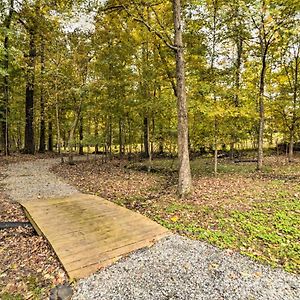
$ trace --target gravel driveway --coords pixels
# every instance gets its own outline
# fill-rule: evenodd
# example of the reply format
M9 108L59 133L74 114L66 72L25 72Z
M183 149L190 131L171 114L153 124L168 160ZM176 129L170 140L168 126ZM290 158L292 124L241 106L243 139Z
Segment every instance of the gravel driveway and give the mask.
M277 300L300 300L300 276L289 274L279 269L274 269L254 262L246 257L227 250L223 251L204 242L194 241L177 235L173 235L162 240L152 247L140 250L123 259L114 265L78 282L73 300L91 300L95 299L108 300L126 300L137 299L141 300L184 299L188 300L199 299L219 300L223 299L248 300L268 299ZM46 159L9 165L7 173L7 177L4 181L7 192L13 200L29 200L33 198L64 196L77 193L76 189L65 183L50 173L49 168L59 161L51 159Z

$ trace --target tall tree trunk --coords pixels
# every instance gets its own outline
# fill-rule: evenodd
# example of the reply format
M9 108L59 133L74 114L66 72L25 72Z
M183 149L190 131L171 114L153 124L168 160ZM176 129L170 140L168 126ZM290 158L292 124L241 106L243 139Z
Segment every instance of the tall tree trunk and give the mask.
M57 151L60 155L61 151L61 137L60 126L59 109L58 95L57 84L55 84L56 95L55 108L56 125L57 143Z
M173 0L173 12L174 20L176 56L176 69L177 91L177 102L178 124L178 146L179 168L179 174L178 191L180 196L183 197L190 193L192 188L192 180L191 175L189 155L188 146L188 120L187 105L186 96L185 77L184 56L183 49L182 32L181 9L181 0Z
M217 106L216 82L215 62L217 57L216 53L217 39L217 20L218 6L218 2L219 1L215 0L213 2L213 31L212 46L211 63L212 83L212 87L213 99L215 107ZM219 140L218 123L217 118L218 117L214 116L214 174L217 175L218 169L218 138Z
M25 118L26 116L25 133L25 145L24 152L30 154L35 154L34 126L34 96L35 74L35 68L36 50L35 39L36 35L34 29L30 29L29 32L30 41L29 42L29 51L27 68L26 89Z
M128 148L129 159L130 161L132 154L132 136L131 121L129 114L127 115L128 129L128 140L129 150Z
M1 137L2 137L1 141L4 152L5 155L9 155L9 126L8 122L9 104L9 47L9 38L8 33L10 28L13 15L14 7L14 0L11 0L10 3L9 13L4 22L5 27L4 48L3 68L5 73L3 77L3 102L0 106L1 131Z
M290 131L290 136L289 147L289 151L288 158L289 162L292 162L293 160L293 156L294 140L294 129L293 127Z
M40 153L44 153L46 148L46 138L45 133L46 129L45 120L45 103L44 84L45 62L45 43L46 42L42 41L41 48L41 89L40 94L41 92L40 99L40 134L39 151Z
M149 145L150 147L149 138L149 119L150 118L146 117L144 119L144 124L143 128L144 134L144 140L143 138L144 144L144 156L145 158L149 158L150 152Z
M238 35L235 40L237 57L236 56L235 69L235 86L234 101L234 105L237 109L240 105L240 99L239 99L241 75L242 62L243 48L243 39L239 32ZM239 119L238 117L234 117L233 122L234 120L234 127L233 131L231 135L231 140L230 147L231 159L235 158L234 157L234 149L235 145L238 141L238 135L234 130L234 129L238 130L239 124L238 126ZM237 10L237 14L239 13Z
M218 128L217 119L215 116L214 121L214 175L217 175L218 171ZM215 102L216 104L216 99Z
M79 155L84 155L83 142L83 118L81 115L79 125Z
M95 118L94 124L95 128L94 134L95 140L96 141L95 144L95 154L98 154L99 150L99 146L98 142L99 134L98 129L99 125L98 124L98 120Z
M112 117L110 114L107 118L106 122L106 153L108 149L108 151L110 156L112 155L112 144L113 138L112 121ZM106 154L107 156L107 153Z
M295 57L295 65L294 72L293 81L294 86L293 87L293 111L292 122L290 132L289 154L289 162L293 162L293 154L294 142L295 130L297 119L297 115L298 95L298 79L299 73L298 75L299 69L299 62L300 46Z
M164 152L164 144L163 131L163 127L164 126L160 125L159 130L159 154L163 154Z
M51 119L48 123L48 151L52 152L53 150L53 127Z
M83 98L81 98L80 103L78 107L77 111L75 111L75 117L72 125L70 131L68 141L68 149L69 153L68 158L68 163L72 165L73 163L74 165L73 154L74 149L76 152L76 145L74 137L75 136L75 132L79 122L80 122L82 106Z
M264 130L265 115L264 110L264 95L265 85L266 65L266 61L267 49L265 48L262 53L262 67L260 76L259 95L259 122L258 143L257 164L257 170L261 170L263 165L263 150Z
M123 121L120 117L119 122L119 153L121 158L123 157L125 153L124 148L124 138L123 125Z

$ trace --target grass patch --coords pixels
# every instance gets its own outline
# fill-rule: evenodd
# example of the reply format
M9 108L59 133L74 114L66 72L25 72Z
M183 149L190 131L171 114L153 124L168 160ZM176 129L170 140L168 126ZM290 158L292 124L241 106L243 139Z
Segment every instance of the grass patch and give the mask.
M175 203L169 205L166 209L162 209L160 214L152 215L152 218L165 227L194 239L199 239L207 241L222 248L228 248L236 250L259 261L268 263L274 267L281 266L287 271L299 273L300 259L300 220L299 216L300 208L300 204L298 199L294 198L260 203L253 206L251 210L245 211L241 211L237 210L229 211L223 208L215 209L211 207L204 207ZM155 211L158 213L159 209Z

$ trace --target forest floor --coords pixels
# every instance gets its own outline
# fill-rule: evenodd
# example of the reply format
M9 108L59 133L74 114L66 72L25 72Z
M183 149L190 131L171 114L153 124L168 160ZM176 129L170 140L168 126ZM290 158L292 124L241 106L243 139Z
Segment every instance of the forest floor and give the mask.
M65 282L67 277L56 256L46 240L42 237L38 236L32 228L25 228L19 227L17 228L0 230L0 299L5 300L40 299L45 299L49 293L50 288L58 284ZM0 222L28 222L24 213L20 205L12 200L5 191L5 187L0 185ZM1 157L0 164L0 176L2 181L7 165L27 161L34 161L40 158L49 158L49 156L41 155L39 156L15 155L7 158Z
M219 247L237 251L259 261L275 267L281 267L287 271L294 273L300 273L300 176L300 158L289 164L284 156L266 158L263 172L255 172L255 163L235 163L228 160L221 160L219 166L219 174L214 176L212 170L213 166L212 159L205 159L199 158L192 161L192 168L194 189L193 194L183 200L178 199L176 192L177 174L177 162L169 159L159 159L152 162L152 172L145 171L148 167L147 162L130 162L123 160L114 160L104 163L99 160L94 160L79 162L72 166L65 164L59 165L53 169L58 174L80 190L86 193L95 194L124 206L147 216L175 232L193 239L204 240Z
M194 193L184 200L179 200L176 194L177 172L177 162L169 159L158 159L152 162L152 172L145 171L148 167L147 162L130 162L123 160L113 160L104 164L100 158L76 162L76 165L60 164L53 167L53 171L83 192L98 195L146 215L175 232L193 239L205 240L227 250L223 253L205 243L194 244L189 240L183 240L177 235L161 243L151 250L137 253L138 259L130 258L80 283L77 289L76 299L101 299L94 296L110 288L116 292L112 296L102 299L113 299L118 293L129 292L121 283L129 286L133 281L131 274L124 282L128 267L140 278L140 262L145 261L145 274L163 281L168 275L175 285L166 289L174 292L178 283L182 292L182 287L192 283L182 275L183 261L197 259L197 264L185 275L195 279L196 285L200 276L207 279L207 289L204 294L210 299L212 291L219 293L220 285L224 285L224 291L232 291L233 287L238 289L233 294L241 293L249 287L250 291L258 295L263 291L262 286L268 285L268 289L263 289L266 295L258 299L267 299L271 295L277 299L281 299L280 293L290 293L295 295L299 289L297 277L291 277L277 269L273 272L252 263L235 254L236 251L273 266L278 266L293 273L300 273L299 267L300 211L299 203L300 187L300 159L288 165L284 157L271 157L266 159L266 165L262 173L255 172L255 165L250 163L237 164L224 160L220 161L220 173L216 176L212 175L212 159L197 159L192 161ZM50 288L67 280L66 275L46 240L36 235L32 229L20 229L0 230L0 298L4 300L43 299L48 296ZM14 191L0 185L0 221L26 221L22 208L12 199L30 198L37 195L46 196L53 192L53 186L59 186L55 192L66 194L72 193L72 188L60 181L46 169L60 160L36 160L47 156L34 157L22 155L0 160L0 174L9 174ZM168 268L175 267L178 275L170 274L158 264L160 258L162 263L170 264ZM177 246L176 258L179 262L174 265L172 255L167 255L168 251L174 250ZM147 262L152 259L154 265L149 268L155 273L149 275ZM216 271L215 257L223 271ZM161 289L157 292L154 285L152 291L147 285L146 291L161 293ZM145 286L151 282L147 278L140 283ZM112 277L105 282L101 281L106 275ZM251 277L244 269L251 268ZM277 283L273 287L269 287L273 282ZM219 299L232 299L226 296ZM298 299L293 296L286 299ZM29 173L34 175L24 176Z

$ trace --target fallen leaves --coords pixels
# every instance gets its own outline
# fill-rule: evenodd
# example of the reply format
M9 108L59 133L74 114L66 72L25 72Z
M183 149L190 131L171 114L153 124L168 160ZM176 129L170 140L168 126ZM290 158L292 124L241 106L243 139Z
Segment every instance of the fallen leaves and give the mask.
M14 297L13 299L19 299L19 294L21 299L43 299L47 298L50 288L57 283L62 283L66 281L67 277L56 256L44 238L36 235L32 228L27 228L17 227L19 228L0 230L0 299L2 295ZM18 203L14 203L9 200L7 195L2 192L0 187L0 222L7 221L20 221L24 222L28 221L22 209ZM0 171L3 171L3 164Z

